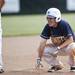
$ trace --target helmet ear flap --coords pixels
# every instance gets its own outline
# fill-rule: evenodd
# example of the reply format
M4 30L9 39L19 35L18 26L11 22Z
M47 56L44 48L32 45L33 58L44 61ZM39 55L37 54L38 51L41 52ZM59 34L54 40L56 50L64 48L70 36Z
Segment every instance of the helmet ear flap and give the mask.
M56 22L59 22L61 19L62 18L56 18Z

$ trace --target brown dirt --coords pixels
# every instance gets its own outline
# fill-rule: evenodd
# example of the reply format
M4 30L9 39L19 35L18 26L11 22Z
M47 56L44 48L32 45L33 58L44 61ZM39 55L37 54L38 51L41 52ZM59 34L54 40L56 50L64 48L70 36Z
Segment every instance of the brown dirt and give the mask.
M43 61L44 67L44 68L40 70L36 70L34 69L35 65L35 62L37 54L37 48L39 44L40 38L39 36L32 36L28 37L7 37L3 38L3 58L5 70L5 73L1 74L4 75L40 75L38 74L43 75L50 75L50 73L47 73L48 67L48 65L44 62ZM67 63L67 56L60 56L59 59L60 60L64 63L65 67L62 71L58 72L51 73L51 75L75 75L75 73L69 72L69 65Z

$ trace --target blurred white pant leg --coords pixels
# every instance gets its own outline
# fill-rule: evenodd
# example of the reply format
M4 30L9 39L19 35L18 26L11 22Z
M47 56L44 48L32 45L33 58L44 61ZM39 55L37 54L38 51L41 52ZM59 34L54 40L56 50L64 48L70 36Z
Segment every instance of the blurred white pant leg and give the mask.
M1 22L1 11L0 13L0 68L4 67L3 66L2 57L2 33Z
M70 54L72 49L75 49L75 42L72 43L68 45L68 46L64 48L65 51L69 57L69 58L68 62L70 66L75 66L75 64L74 57L71 57Z
M56 57L51 55L53 53L54 53L56 50L57 52L56 47L45 47L44 52L44 60L50 65L55 66L53 65L58 65L63 64L57 59L57 55ZM50 53L51 53L51 54L50 55Z

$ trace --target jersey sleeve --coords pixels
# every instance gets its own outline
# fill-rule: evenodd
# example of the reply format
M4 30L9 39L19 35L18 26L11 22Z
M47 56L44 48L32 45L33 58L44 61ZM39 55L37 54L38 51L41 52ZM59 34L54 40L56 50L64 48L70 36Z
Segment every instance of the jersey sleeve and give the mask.
M65 35L66 36L68 37L73 36L73 32L69 24L66 24L65 29L64 27Z
M40 36L45 39L49 39L51 34L50 33L50 27L47 25L46 25L43 30Z

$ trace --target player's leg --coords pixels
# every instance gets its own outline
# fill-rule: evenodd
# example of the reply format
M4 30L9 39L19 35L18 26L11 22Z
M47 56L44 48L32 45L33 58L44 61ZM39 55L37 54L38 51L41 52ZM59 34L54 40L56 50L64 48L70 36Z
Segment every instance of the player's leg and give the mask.
M4 72L3 68L2 55L2 34L1 21L1 9L3 6L5 2L5 0L0 0L0 73L3 73Z
M51 55L56 51L56 47L53 47L52 45L50 46L46 46L44 50L44 60L51 66L53 66L47 71L49 72L53 71L54 69L54 71L61 70L63 68L63 64L61 63L62 62L57 59L57 55Z
M75 71L75 62L74 57L72 53L70 53L69 56L69 61L70 69L71 71Z
M71 71L75 71L75 59L74 61L75 53L75 43L72 43L65 49L69 57L69 61L70 69Z
M3 67L2 56L2 34L1 23L1 12L0 15L0 73L3 73L4 72Z
M3 67L2 56L2 39L0 35L0 73L5 72L3 71Z

